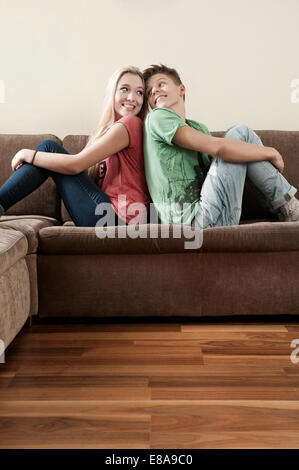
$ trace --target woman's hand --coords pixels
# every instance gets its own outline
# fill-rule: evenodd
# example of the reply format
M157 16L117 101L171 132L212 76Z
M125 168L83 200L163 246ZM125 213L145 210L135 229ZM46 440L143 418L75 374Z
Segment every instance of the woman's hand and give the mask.
M23 149L19 151L18 151L14 157L13 158L11 164L12 170L15 171L22 166L24 162L29 163L32 161L35 150L27 149Z

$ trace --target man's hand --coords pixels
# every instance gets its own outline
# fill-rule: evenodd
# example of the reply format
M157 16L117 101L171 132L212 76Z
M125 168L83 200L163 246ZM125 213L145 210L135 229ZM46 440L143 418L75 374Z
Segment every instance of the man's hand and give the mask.
M282 157L279 152L275 149L273 149L274 151L274 155L269 161L282 173L283 173L284 167L284 162Z
M11 164L12 170L15 171L22 166L24 162L29 163L31 163L35 150L25 149L21 149L23 150L18 151L14 157L13 158Z

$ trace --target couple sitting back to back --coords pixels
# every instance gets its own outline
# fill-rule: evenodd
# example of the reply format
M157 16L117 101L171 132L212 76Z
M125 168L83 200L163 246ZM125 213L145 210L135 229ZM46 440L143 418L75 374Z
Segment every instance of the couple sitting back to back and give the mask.
M50 176L54 181L68 211L76 226L86 226L146 223L149 204L152 199L157 211L160 223L169 224L192 225L199 229L239 224L244 184L246 176L254 189L260 202L282 221L299 221L299 202L294 196L297 190L282 176L283 160L277 149L264 146L253 130L244 125L235 126L229 129L223 138L213 137L205 125L186 118L185 101L185 88L176 70L163 65L153 65L142 72L133 66L117 71L109 80L104 108L99 124L90 135L85 147L78 154L70 154L59 144L52 140L45 140L35 150L22 149L11 159L13 173L0 189L0 217L11 206L35 190ZM143 124L148 104L151 109Z

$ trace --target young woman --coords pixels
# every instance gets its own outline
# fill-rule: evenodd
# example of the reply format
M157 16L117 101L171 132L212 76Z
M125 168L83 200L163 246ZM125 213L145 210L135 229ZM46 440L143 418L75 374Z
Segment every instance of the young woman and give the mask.
M130 223L147 223L147 209L150 199L145 178L143 158L143 121L146 111L146 105L144 97L144 80L141 72L136 67L127 67L114 73L109 81L102 116L98 125L90 136L84 149L77 154L71 155L60 145L52 140L45 140L34 150L22 149L12 158L12 168L14 172L0 189L0 216L11 206L35 190L51 175L54 181L65 205L76 226L91 226L102 225L99 221L103 218L103 225L110 225Z

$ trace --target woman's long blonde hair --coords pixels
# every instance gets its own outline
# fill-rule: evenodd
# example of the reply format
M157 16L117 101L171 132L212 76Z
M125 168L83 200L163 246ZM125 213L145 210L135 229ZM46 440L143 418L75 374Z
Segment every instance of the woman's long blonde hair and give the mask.
M109 79L104 100L103 109L98 125L92 132L89 137L86 144L85 148L93 144L97 138L103 136L112 125L115 121L114 100L116 88L119 81L123 75L127 73L131 73L139 76L142 80L144 87L145 85L142 72L136 67L129 66L116 71ZM99 162L88 169L88 174L96 183L98 175ZM144 92L144 99L142 107L138 115L143 121L147 111L146 98Z

